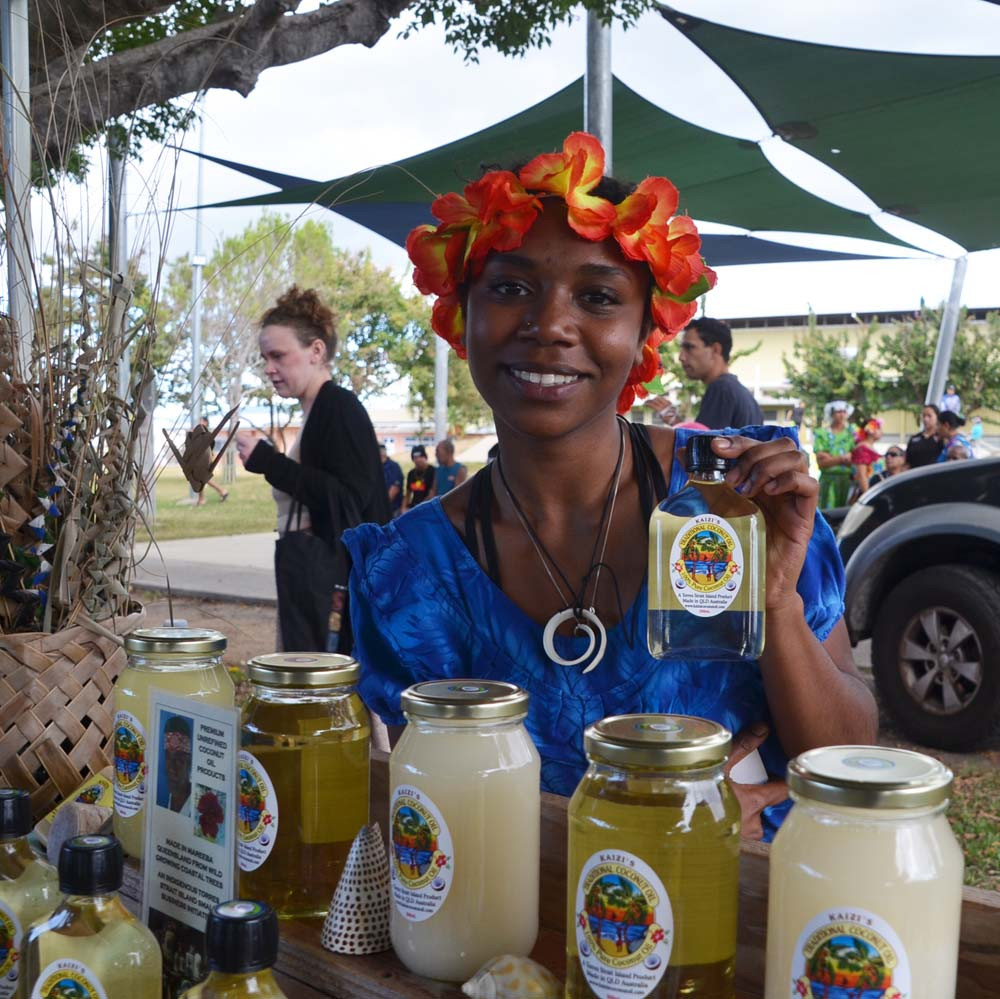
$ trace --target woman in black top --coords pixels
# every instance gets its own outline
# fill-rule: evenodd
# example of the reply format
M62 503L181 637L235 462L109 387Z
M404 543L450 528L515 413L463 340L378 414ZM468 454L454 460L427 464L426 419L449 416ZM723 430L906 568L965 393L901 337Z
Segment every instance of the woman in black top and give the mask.
M928 404L923 407L921 418L923 430L910 437L906 449L906 464L910 469L935 463L944 445L938 436L938 422L939 412L938 407L932 404Z

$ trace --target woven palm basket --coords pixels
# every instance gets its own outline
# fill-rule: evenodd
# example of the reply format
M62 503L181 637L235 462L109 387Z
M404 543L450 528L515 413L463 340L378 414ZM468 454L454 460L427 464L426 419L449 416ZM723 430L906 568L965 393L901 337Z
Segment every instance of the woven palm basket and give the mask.
M87 778L111 764L110 746L113 732L112 688L127 662L122 637L142 623L143 611L137 604L133 612L98 624L89 621L54 633L23 633L0 636L0 784L29 791L36 822L58 803L73 793Z

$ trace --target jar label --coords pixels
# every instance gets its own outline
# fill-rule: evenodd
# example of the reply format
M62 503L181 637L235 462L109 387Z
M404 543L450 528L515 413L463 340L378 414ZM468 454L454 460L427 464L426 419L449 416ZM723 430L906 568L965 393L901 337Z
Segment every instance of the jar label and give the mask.
M120 817L131 817L143 808L146 791L147 765L145 757L146 749L146 734L143 726L136 716L127 711L121 710L116 713L114 723L114 786L113 793L115 813Z
M412 786L401 785L394 790L390 806L391 846L391 875L393 899L397 910L404 919L414 922L421 922L433 916L445 901L454 878L454 858L450 832L441 812L428 796Z
M810 921L800 935L792 957L791 980L791 995L803 999L823 999L836 996L887 999L906 999L912 994L909 960L898 935L884 919L866 910L850 908L824 910Z
M577 885L575 932L581 969L590 989L601 999L643 999L656 989L668 966L673 940L672 907L664 885L653 869L638 857L628 852L609 850L593 854L583 865Z
M20 954L22 939L22 928L16 914L0 900L0 999L11 999L17 990Z
M686 521L676 533L670 551L670 579L675 596L685 610L701 618L713 617L728 609L739 593L745 567L742 546L736 532L728 522L713 514L701 514Z
M68 997L75 999L107 999L106 992L95 973L84 963L70 959L60 959L51 963L41 972L31 992L31 999L64 999Z
M259 760L246 750L241 750L238 756L239 822L238 859L240 870L249 872L258 869L267 859L277 839L279 811L274 786L266 770Z

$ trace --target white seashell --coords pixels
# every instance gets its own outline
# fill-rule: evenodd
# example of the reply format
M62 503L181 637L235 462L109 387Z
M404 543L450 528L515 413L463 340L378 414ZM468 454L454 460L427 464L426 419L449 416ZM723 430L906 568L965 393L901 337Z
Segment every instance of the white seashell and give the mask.
M471 999L563 999L563 986L547 968L528 958L509 955L501 955L484 964L462 988L462 992Z
M378 823L363 826L353 842L322 930L321 941L325 948L335 953L361 955L378 953L390 949L390 878L387 852Z

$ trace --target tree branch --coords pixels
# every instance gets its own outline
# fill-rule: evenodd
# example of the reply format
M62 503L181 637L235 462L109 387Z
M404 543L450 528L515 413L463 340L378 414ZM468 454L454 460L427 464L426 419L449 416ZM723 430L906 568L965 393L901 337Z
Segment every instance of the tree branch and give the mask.
M31 109L37 142L51 159L60 163L63 152L72 149L82 134L99 129L110 119L205 89L230 89L244 96L251 94L263 70L304 60L345 44L361 44L371 47L387 32L392 21L412 0L342 0L306 14L293 14L301 0L258 0L253 6L212 24L178 34L145 47L127 50L95 63L84 63L81 55L70 61L61 76L31 87ZM157 0L131 0L131 8L142 3L156 7Z

